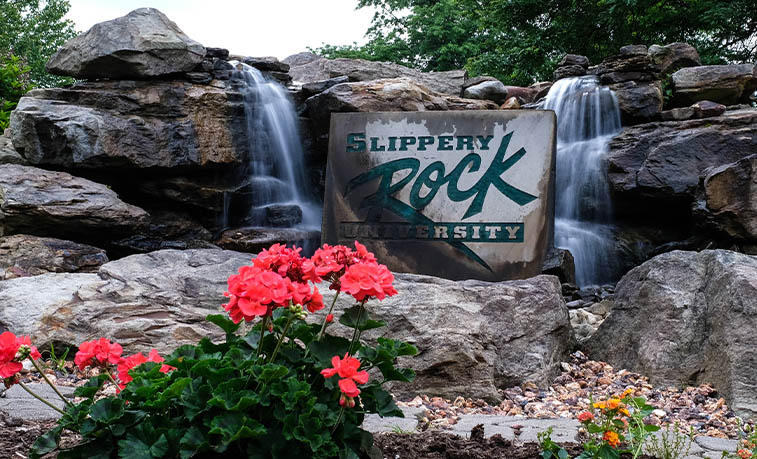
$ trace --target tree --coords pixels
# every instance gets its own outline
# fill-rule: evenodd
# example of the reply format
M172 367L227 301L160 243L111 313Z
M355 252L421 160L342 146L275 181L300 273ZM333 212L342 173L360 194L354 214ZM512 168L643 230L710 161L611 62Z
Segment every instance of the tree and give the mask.
M367 34L369 41L365 46L324 46L317 50L328 57L359 56L376 60L388 60L430 71L440 71L464 67L472 74L490 74L508 83L525 85L535 81L549 79L557 61L566 53L585 54L594 64L616 53L621 46L629 44L664 44L684 40L697 48L705 64L757 61L757 0L537 0L359 0L358 7L373 7L377 10Z
M2 134L9 124L10 113L16 106L18 101L31 87L28 73L30 69L24 65L18 57L11 55L4 57L0 55L0 134Z
M59 86L70 82L71 78L65 78L52 75L46 72L45 65L52 55L67 41L76 35L73 22L63 18L70 8L69 0L0 0L0 53L4 55L12 54L21 58L25 61L30 69L30 78L35 86L44 87Z

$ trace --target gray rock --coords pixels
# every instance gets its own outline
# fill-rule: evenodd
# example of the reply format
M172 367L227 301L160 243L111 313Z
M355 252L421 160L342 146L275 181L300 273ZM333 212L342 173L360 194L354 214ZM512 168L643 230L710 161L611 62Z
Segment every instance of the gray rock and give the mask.
M617 196L633 201L645 216L654 211L671 212L671 202L680 201L685 208L695 199L700 178L705 169L735 162L757 151L757 110L727 112L719 117L700 120L649 123L627 128L610 142L608 180Z
M697 102L691 106L694 112L695 118L706 118L710 117L719 116L723 114L726 110L726 107L727 106L706 100Z
M707 100L727 105L743 102L748 103L751 95L757 88L757 66L753 64L740 64L736 65L714 65L683 68L673 73L673 103L677 105L689 105L698 101Z
M710 383L725 397L731 409L743 416L757 416L757 393L754 389L757 371L757 299L757 257L721 250L700 252L674 251L657 256L629 272L617 285L613 310L585 346L591 358L647 375L654 384L691 385Z
M644 53L622 54L611 56L605 59L595 68L595 74L600 75L611 73L626 73L630 72L645 73L655 75L658 69L654 64L651 58L645 51Z
M739 442L737 440L733 440L704 436L695 436L695 442L704 449L712 451L721 451L736 452L739 446Z
M115 192L103 185L65 173L44 170L26 166L14 165L0 165L0 233L4 230L5 234L25 232L38 235L56 235L80 237L85 230L107 233L113 235L135 231L147 221L148 215L144 210L121 201Z
M589 60L586 56L571 54L567 54L558 62L558 67L573 66L579 66L587 69L590 63Z
M538 91L530 87L509 86L505 86L507 93L507 97L510 98L515 97L520 105L527 104L533 102Z
M655 119L659 116L663 106L663 97L661 85L659 81L642 82L631 81L615 84L608 86L614 91L618 101L622 123L626 125L641 123L650 121Z
M26 235L15 235L11 236L0 237L0 280L18 277L33 276L53 272L89 272L96 271L100 265L109 262L105 251L96 247L64 240Z
M701 66L701 61L698 52L694 47L686 43L677 42L663 46L657 45L652 45L649 49L649 54L652 60L657 67L658 71L662 77L666 76L682 68L686 67Z
M308 99L305 105L308 114L313 123L315 136L328 134L330 114L334 112L351 112L449 110L484 109L497 109L498 105L490 101L468 99L437 93L408 78L398 78L363 82L352 82L335 85L327 90Z
M78 84L72 87L34 90L21 99L11 116L12 139L16 150L32 164L68 168L102 168L199 167L211 165L237 166L245 162L247 147L238 138L244 122L244 106L240 96L209 85L196 85L183 81L110 81Z
M302 87L303 94L306 98L311 96L322 92L329 88L338 84L345 83L349 81L349 77L345 76L339 76L331 79L307 83L303 84Z
M536 92L533 99L534 101L538 101L547 95L549 91L553 84L553 83L548 81L546 82L538 82L533 84L528 88L534 89Z
M735 238L757 241L757 153L736 162L711 169L703 180L705 218L717 227L720 232Z
M380 79L403 78L408 78L436 92L449 95L459 96L467 74L465 70L457 70L442 72L423 72L393 63L341 58L337 59L328 59L319 57L297 66L291 62L289 73L296 83L306 83L325 80L340 76L348 76L351 82L362 82Z
M560 280L561 283L566 283L575 284L575 265L574 258L568 249L553 248L547 253L541 269L543 273L557 276Z
M587 74L586 68L580 65L568 65L559 67L554 71L553 76L554 81L565 78L578 76L582 76Z
M154 347L163 354L169 353L182 344L196 343L201 337L217 339L223 336L221 329L203 320L209 314L222 313L223 293L226 289L228 276L235 273L240 266L250 263L251 255L215 249L203 250L165 250L142 255L134 255L102 265L97 274L44 274L39 276L13 279L0 282L0 326L23 335L31 335L36 345L45 346L51 342L75 345L96 337L106 337L123 345L126 353L145 352Z
M206 50L203 46L185 35L182 31L161 12L152 8L140 8L123 17L97 24L88 31L67 42L48 62L47 69L50 73L84 79L136 79L149 78L181 72L191 71L205 56Z
M199 84L207 84L211 82L213 78L212 73L204 72L186 72L186 78L190 83Z
M669 110L662 111L660 114L661 119L665 121L681 121L691 119L695 117L695 110L691 107L682 107L678 108L674 108Z
M229 58L229 50L224 48L206 47L206 57L212 58L227 59Z
M648 50L646 45L639 44L637 45L627 45L620 48L619 53L620 55L627 56L643 55L647 54Z
M464 85L463 83L462 89L464 90L469 87L478 85L478 84L489 81L500 81L496 78L491 76L483 75L485 76L477 76L472 78L466 79Z
M265 218L269 225L276 227L291 227L301 223L303 214L302 213L302 209L296 205L271 205L265 207Z
M246 64L261 70L279 72L289 72L290 67L287 63L281 62L275 57L270 56L262 57L248 57L250 56L237 59Z
M462 97L470 99L489 100L493 101L498 104L503 103L508 97L508 93L507 89L503 83L497 80L488 80L466 88L463 90Z
M110 245L116 247L121 252L130 254L135 253L145 253L165 249L177 249L181 250L207 248L219 248L210 242L213 236L211 232L189 217L184 214L168 211L152 211L150 217L149 223L135 232L122 239L111 241Z
M457 396L499 401L502 397L498 390L530 381L547 388L554 377L560 373L560 362L570 351L573 341L567 308L562 298L560 285L556 277L542 275L524 280L491 283L471 280L455 281L422 275L396 274L394 286L399 293L382 301L368 303L370 315L387 322L388 327L366 332L362 335L367 341L382 336L408 341L419 349L418 356L403 359L401 363L411 367L418 373L413 383L398 384L391 389L396 396L423 393L453 399ZM332 300L332 292L322 288L325 304Z
M323 57L318 55L311 52L303 52L291 55L281 61L282 62L289 65L290 67L301 66L320 59L323 59Z
M11 130L7 129L0 137L0 164L14 164L25 165L29 163L17 152L13 146L10 135Z
M231 229L224 231L215 242L219 246L228 249L251 253L256 253L275 244L295 245L300 247L307 246L316 247L320 242L320 231L311 231L294 228L271 228L245 227Z

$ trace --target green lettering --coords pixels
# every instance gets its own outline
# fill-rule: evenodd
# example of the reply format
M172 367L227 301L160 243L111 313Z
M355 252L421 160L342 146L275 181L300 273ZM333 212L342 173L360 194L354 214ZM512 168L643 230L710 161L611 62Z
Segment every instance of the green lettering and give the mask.
M346 152L352 153L355 152L365 152L366 148L365 135L364 133L352 133L347 135L347 143Z
M428 145L432 145L434 142L434 138L431 136L422 136L418 138L419 142L418 151L426 151Z
M453 150L451 143L453 141L453 137L451 136L440 136L438 137L439 145L438 150L441 151L449 151Z
M370 140L371 144L370 149L370 151L385 151L385 147L382 145L378 145L379 138L377 137L371 137Z
M457 139L457 150L473 150L474 148L473 141L473 137L471 136L458 136Z
M481 136L477 136L478 141L481 145L481 150L489 150L489 146L488 146L490 142L493 138L493 134L485 137Z
M409 145L413 145L417 142L415 137L408 136L404 136L400 138L400 146L399 151L407 151Z

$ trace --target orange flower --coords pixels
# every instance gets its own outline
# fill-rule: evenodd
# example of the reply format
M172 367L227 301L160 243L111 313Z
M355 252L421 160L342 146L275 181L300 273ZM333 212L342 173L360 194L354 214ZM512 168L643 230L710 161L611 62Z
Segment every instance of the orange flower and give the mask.
M595 402L593 406L595 407L593 408L599 408L597 409L603 410L605 409L607 405L606 402L602 401L603 402Z
M577 417L580 422L583 423L592 421L594 419L594 415L590 412L584 411L586 412L581 412Z
M622 398L624 398L630 395L634 392L634 389L632 388L627 388L623 393L621 397Z
M619 410L619 414L620 413L627 417L630 417L630 413L628 409L626 408L622 408Z
M621 404L621 400L617 399L614 398L607 401L607 405L608 409L613 410L619 408Z
M749 451L745 449L742 449L737 452L737 454L743 459L749 459L752 457L752 453Z
M603 440L607 442L608 444L614 448L617 448L620 444L620 442L618 434L614 432L610 431L606 431L603 436Z

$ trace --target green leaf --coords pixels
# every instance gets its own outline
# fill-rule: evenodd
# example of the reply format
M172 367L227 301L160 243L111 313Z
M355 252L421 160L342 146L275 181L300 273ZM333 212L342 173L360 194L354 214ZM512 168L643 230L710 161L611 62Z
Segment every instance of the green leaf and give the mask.
M558 459L568 459L569 456L567 451L565 449L561 448L560 448L557 455L558 457Z
M605 444L606 445L602 445L597 453L599 458L604 459L620 459L620 451L610 446Z
M243 438L250 438L264 435L267 431L265 427L260 423L246 416L242 413L230 412L224 412L214 417L210 424L211 429L208 434L215 435L222 435L224 444L236 441Z
M104 373L89 379L85 384L75 389L74 394L75 396L89 399L93 398L103 384L108 378Z
M93 420L106 424L109 424L114 422L123 416L124 412L124 399L108 397L95 402L90 409L90 415Z
M57 449L60 441L61 432L63 428L60 426L56 426L56 427L39 437L34 443L30 451L30 459L36 459L44 455Z
M152 459L153 456L150 450L150 446L143 442L142 440L131 434L127 434L125 439L118 441L119 448L118 453L119 458L126 459Z
M386 326L386 322L371 319L367 310L362 305L356 305L345 310L339 320L341 324L351 328L357 328L362 331L378 328Z
M180 441L180 456L183 458L189 458L195 456L196 454L208 450L209 444L203 433L198 428L193 426L188 429Z
M341 357L349 351L350 341L344 338L334 336L325 334L320 341L311 342L308 347L311 353L318 361L322 367L330 367L332 358L335 356Z
M660 426L653 425L649 424L648 424L644 426L644 430L647 432L655 432L660 430Z
M235 324L227 315L217 314L213 314L206 316L206 320L218 326L228 335L232 335L240 328L241 322L239 324Z

